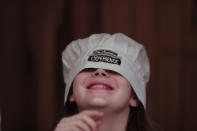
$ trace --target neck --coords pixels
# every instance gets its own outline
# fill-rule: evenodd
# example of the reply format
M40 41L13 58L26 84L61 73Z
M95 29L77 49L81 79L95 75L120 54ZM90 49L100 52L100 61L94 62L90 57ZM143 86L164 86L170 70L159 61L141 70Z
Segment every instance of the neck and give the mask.
M101 126L100 126L98 131L126 131L128 119L130 111L129 107L124 110L120 111L116 111L112 112L113 111L107 112L109 111L103 111L104 113L104 117L102 118L102 122Z

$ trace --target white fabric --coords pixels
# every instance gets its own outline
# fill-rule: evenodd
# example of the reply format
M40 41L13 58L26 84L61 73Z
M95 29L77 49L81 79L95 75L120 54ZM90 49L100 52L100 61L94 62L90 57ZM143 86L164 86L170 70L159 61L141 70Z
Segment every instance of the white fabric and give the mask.
M80 71L86 68L100 68L112 70L119 73L125 77L129 81L133 88L137 96L144 106L146 108L146 84L149 80L150 72L149 61L144 47L140 44L135 41L124 34L118 33L112 35L102 33L104 34L94 34L87 38L81 39L76 40L70 43L63 52L62 54L63 70L64 80L66 84L65 95L65 102L66 102L69 91L74 78Z

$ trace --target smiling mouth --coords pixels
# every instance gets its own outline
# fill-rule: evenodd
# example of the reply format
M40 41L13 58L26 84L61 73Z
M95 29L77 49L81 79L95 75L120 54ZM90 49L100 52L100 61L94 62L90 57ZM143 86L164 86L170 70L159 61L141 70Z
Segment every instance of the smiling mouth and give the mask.
M87 88L87 89L96 90L113 90L115 89L111 86L107 84L103 83L92 83L94 84L90 84Z

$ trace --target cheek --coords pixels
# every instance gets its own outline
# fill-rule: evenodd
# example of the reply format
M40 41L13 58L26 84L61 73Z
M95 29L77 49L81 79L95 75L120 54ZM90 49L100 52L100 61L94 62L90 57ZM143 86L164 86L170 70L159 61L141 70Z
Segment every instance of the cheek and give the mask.
M81 79L75 79L73 82L73 95L76 96L80 93L80 88L81 90L80 86L81 88L81 83L82 83ZM77 77L76 76L76 78L77 78Z
M115 82L116 81L118 85L118 87L123 88L125 88L123 89L128 91L131 90L131 86L128 80L123 77L118 77L120 78L116 78Z
M81 86L83 82L83 75L79 74L75 77L75 78L73 82L73 91L77 89L75 88L79 88L80 84Z
M77 73L79 74L74 78L73 83L74 86L78 86L77 87L82 85L83 86L87 80L87 79L89 75L87 73L79 72L81 73Z
M78 99L83 96L83 91L84 93L83 89L84 90L83 86L84 88L87 79L87 75L86 75L83 73L79 73L75 78L73 82L73 95L75 99Z
M118 86L120 91L119 94L126 99L130 99L131 98L131 94L132 88L129 82L124 78L120 78L120 79L115 80L118 81Z

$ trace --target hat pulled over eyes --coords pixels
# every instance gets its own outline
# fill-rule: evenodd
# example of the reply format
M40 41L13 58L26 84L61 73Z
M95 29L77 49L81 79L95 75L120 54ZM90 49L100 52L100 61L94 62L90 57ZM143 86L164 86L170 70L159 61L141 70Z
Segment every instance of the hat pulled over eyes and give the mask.
M146 84L149 80L150 73L150 69L149 60L145 48L140 44L134 40L125 35L121 33L117 33L112 35L104 33L100 34L94 34L88 37L89 38L79 39L71 42L65 49L62 53L63 70L64 82L66 83L65 94L65 103L67 100L68 94L74 79L77 74L84 69L89 68L100 68L114 71L120 74L126 78L130 83L133 89L141 103L146 107Z

